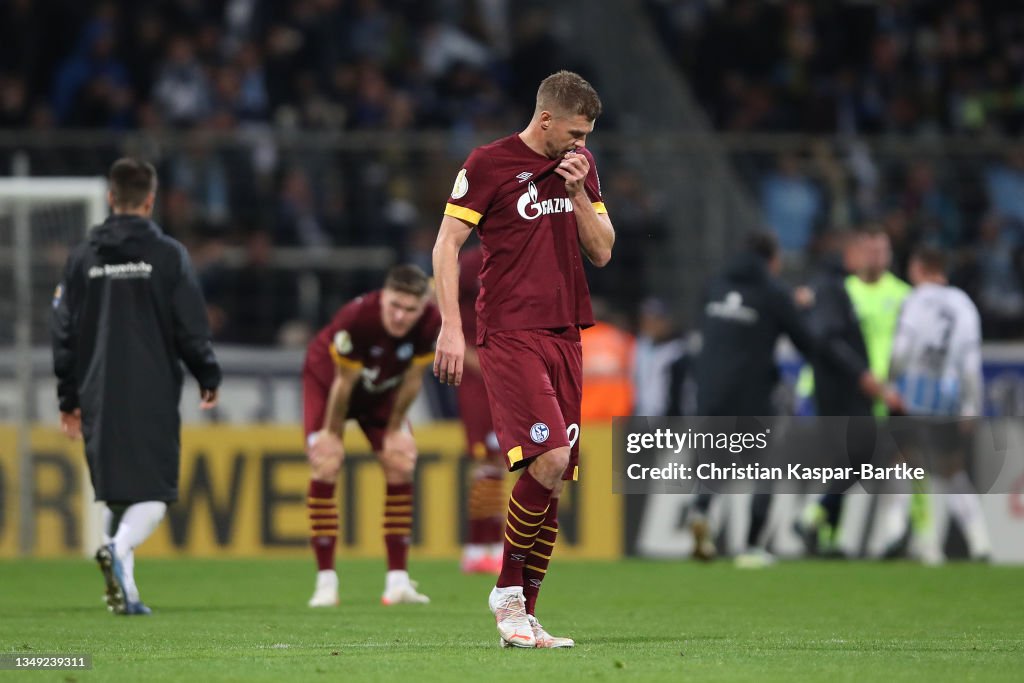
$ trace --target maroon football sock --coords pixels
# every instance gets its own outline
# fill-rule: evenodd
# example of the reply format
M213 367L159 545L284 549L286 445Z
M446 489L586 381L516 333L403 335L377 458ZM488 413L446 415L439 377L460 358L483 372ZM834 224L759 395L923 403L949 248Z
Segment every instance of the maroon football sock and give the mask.
M528 614L534 615L537 598L553 552L558 532L557 510L558 504L558 498L551 498L549 508L523 569L524 587L524 595Z
M496 583L496 587L522 586L524 577L523 568L544 522L549 506L551 491L533 478L529 471L525 471L514 486L508 505L508 513L505 527L503 561L501 572Z
M412 523L413 505L413 486L410 482L406 484L387 484L383 523L384 540L387 552L388 570L406 570Z
M337 503L334 498L335 486L334 482L323 482L315 480L311 480L309 485L307 503L308 514L310 522L310 543L316 558L318 570L333 570L335 566L335 553L339 523Z

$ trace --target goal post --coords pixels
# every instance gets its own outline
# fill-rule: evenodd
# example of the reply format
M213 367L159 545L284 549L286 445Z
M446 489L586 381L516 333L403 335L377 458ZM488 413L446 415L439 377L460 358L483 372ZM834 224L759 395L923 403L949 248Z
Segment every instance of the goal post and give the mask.
M19 177L0 179L0 319L11 322L6 333L0 330L0 348L10 360L4 374L12 389L7 395L9 405L2 408L3 419L14 426L18 474L18 548L22 555L30 555L35 547L34 467L30 439L31 426L37 417L34 410L36 373L33 363L33 349L49 348L48 324L52 292L62 276L63 258L71 247L84 239L88 228L102 222L107 216L107 181L103 178L52 178ZM92 502L92 487L87 477L83 477L82 488L84 510L82 536L84 552L90 551L90 542L100 537L100 516Z

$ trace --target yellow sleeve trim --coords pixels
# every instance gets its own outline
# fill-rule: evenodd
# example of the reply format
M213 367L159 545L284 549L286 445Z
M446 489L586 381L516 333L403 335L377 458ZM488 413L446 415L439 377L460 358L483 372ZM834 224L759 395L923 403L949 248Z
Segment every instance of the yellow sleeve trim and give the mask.
M475 226L479 224L483 216L479 213L471 209L449 203L447 203L445 209L444 214L466 221Z
M338 352L333 343L329 347L329 351L332 359L336 365L345 368L358 370L362 368L363 364L360 362L343 356Z
M593 202L592 204L595 210L599 214L607 214L608 212L606 207L603 202Z
M432 365L435 356L435 352L429 352L412 357L411 366L421 366Z

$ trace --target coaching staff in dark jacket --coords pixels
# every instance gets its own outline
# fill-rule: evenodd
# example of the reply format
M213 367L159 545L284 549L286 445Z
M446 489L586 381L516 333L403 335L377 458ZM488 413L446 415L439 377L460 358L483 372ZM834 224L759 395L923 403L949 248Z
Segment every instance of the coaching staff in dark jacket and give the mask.
M797 306L792 293L777 277L782 264L775 236L766 232L753 232L747 236L744 247L722 273L709 284L701 321L702 349L696 367L698 414L702 416L768 416L776 414L771 398L780 378L775 358L776 343L785 334L805 357L820 359L836 372L850 377L852 383L870 396L884 396L886 388L877 382L854 354L822 344L812 332ZM765 553L757 548L757 539L767 515L768 496L755 496L747 553L741 560L753 564L769 562ZM703 493L698 499L693 523L697 544L695 554L702 558L713 553L702 533L705 528L703 520L710 498Z
M810 359L814 375L814 401L817 414L823 416L872 416L873 399L862 391L858 391L858 377L869 368L867 349L859 321L845 286L846 277L856 269L856 261L859 256L859 235L843 233L834 237L840 250L827 252L823 257L817 272L811 280L804 296L807 311L806 320L823 346L844 357L847 367L859 369L855 376L827 362L821 353Z
M110 168L108 200L113 214L71 252L53 301L52 342L62 428L71 439L84 435L86 456L97 500L106 501L109 511L106 533L111 540L96 555L107 580L108 606L118 614L149 613L139 600L131 574L132 550L154 530L169 503L177 499L180 451L180 403L184 363L200 385L202 408L213 407L222 375L212 349L204 299L185 248L150 220L155 200L157 177L152 165L131 159L120 159Z
M876 450L876 422L873 411L874 397L884 400L891 416L902 414L904 409L901 397L891 388L879 396L864 389L871 383L863 374L870 374L868 353L861 325L846 287L847 277L861 268L868 232L843 232L832 234L833 248L826 252L814 277L798 296L807 310L806 321L819 341L821 352L810 358L814 381L813 397L817 416L846 417L845 447L848 463L856 468L872 459ZM807 507L798 519L796 525L810 553L838 554L837 536L843 493L854 481L833 481L825 495ZM862 369L855 375L839 369L827 356L844 358L846 367ZM828 533L820 533L822 525Z
M708 288L701 324L702 349L696 369L698 414L705 416L766 416L776 414L770 398L780 378L775 356L776 343L781 335L786 335L806 358L813 358L815 366L843 378L846 386L867 397L895 400L894 393L875 380L867 367L865 354L860 356L841 340L816 334L798 308L791 292L776 276L781 266L776 239L770 232L753 232L747 236L744 247L720 275L712 280ZM848 312L856 326L857 320L851 308ZM846 297L840 281L841 294Z

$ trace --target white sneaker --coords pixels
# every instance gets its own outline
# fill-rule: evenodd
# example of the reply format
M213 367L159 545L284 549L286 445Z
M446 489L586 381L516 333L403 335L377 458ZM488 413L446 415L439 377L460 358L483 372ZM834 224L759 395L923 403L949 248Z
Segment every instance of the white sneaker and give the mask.
M339 605L338 592L338 576L334 570L324 570L318 572L317 577L315 591L308 603L308 607L333 607Z
M735 557L735 566L740 569L762 569L774 565L777 559L766 550L758 548L751 548L746 552Z
M385 591L381 598L381 604L387 606L398 604L426 604L430 603L430 599L416 590L418 583L414 581L407 582L395 585Z
M522 587L496 588L491 591L488 601L489 607L496 620L496 625L502 641L510 646L524 648L533 648L537 645L534 630L528 618Z
M571 648L575 646L574 640L567 637L556 637L549 635L534 615L528 615L528 619L534 634L536 648ZM503 639L499 642L503 648L513 647L508 642Z

